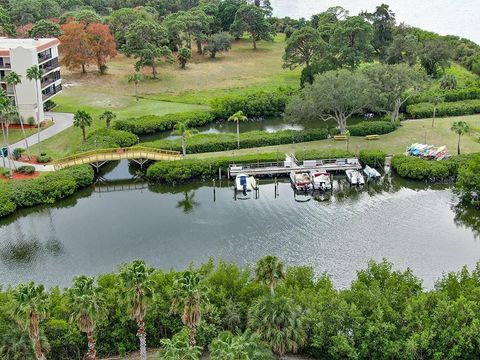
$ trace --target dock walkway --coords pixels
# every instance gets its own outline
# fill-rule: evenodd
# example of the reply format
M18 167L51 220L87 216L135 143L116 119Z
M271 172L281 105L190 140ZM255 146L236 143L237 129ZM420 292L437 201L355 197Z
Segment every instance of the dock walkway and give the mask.
M229 169L229 176L234 177L240 174L245 174L251 176L269 176L287 174L293 171L297 172L322 171L326 171L330 172L352 170L360 170L362 167L358 158L351 158L315 160L306 160L301 163L294 159L290 158L290 160L279 162L247 163L249 164L230 164Z

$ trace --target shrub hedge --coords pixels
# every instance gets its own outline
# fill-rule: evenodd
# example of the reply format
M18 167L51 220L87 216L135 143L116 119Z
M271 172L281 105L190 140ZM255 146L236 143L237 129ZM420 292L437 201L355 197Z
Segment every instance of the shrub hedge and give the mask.
M138 136L130 132L126 131L111 129L104 128L93 131L88 135L87 141L82 144L78 149L80 152L87 151L97 149L106 148L129 147L138 144L139 140Z
M366 150L361 150L359 154L359 159L363 166L367 165L373 167L383 167L385 164L386 153L384 151L373 149L364 149Z
M357 124L348 126L349 131L351 136L359 136L376 135L380 135L389 133L395 131L397 127L396 125L386 121L365 121Z
M442 103L437 106L437 116L440 117L453 116L470 115L480 113L480 100L464 100L466 101L448 102ZM411 117L416 119L421 118L427 118L432 116L433 112L433 105L430 103L418 103L420 104L409 105L407 108L407 112Z
M36 179L26 180L14 180L0 186L0 218L14 212L17 207L25 207L48 203L53 203L58 200L69 196L79 189L93 184L94 174L93 169L87 165L82 165L55 172L49 173Z
M190 127L197 127L205 125L214 121L215 117L211 111L196 111L192 112L173 113L160 116L154 115L150 115L122 120L117 120L114 124L114 129L128 131L137 135L142 135L165 131L173 129L178 122L185 122Z
M249 148L278 145L283 144L305 142L318 140L322 140L328 138L328 131L325 129L313 129L301 131L286 130L273 133L269 133L262 131L255 131L242 133L240 137L240 148ZM191 154L196 153L223 151L237 149L237 138L236 134L226 133L228 134L200 134L190 137L187 141L187 152ZM180 138L175 140L160 140L149 142L142 143L143 146L180 151L182 150Z
M436 96L441 96L445 98L445 102L454 102L468 100L480 99L480 87L467 87L459 89L451 90L440 90L430 91L415 97L408 101L408 104L428 103L430 99Z
M394 155L392 162L392 166L399 176L417 180L440 181L456 177L462 164L465 164L474 154L466 154L464 155L454 156L447 160L439 161L434 161L426 160L415 157L403 155Z
M295 90L288 88L286 89L279 89L276 91L259 91L248 94L225 96L227 97L212 99L211 104L212 111L216 119L226 119L236 112L241 111L249 118L259 118L279 116L284 112L287 103Z
M16 210L17 206L13 201L10 194L9 188L8 188L7 184L0 183L0 218L8 215L12 213Z
M20 166L17 170L18 173L27 174L33 174L35 171L35 167L30 165L23 165L25 166Z

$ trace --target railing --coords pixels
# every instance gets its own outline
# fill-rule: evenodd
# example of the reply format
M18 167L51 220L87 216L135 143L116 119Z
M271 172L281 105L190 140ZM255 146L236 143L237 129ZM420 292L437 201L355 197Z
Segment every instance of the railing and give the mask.
M124 159L128 159L143 158L151 160L177 160L181 159L180 152L167 150L143 147L133 147L131 148L123 148L101 149L93 150L70 156L59 160L54 163L54 167L57 169L66 167L82 163L92 163L104 161L112 161Z
M52 54L51 50L47 50L47 51L39 53L38 54L38 62L40 63L52 58Z
M11 63L0 63L0 68L4 68L9 69L11 68Z
M40 65L40 69L45 73L49 72L50 71L59 67L59 63L58 58L55 58L48 63Z
M62 86L61 84L56 86L55 85L55 89L44 94L42 93L42 100L44 101L48 99L54 95L58 93L62 90Z

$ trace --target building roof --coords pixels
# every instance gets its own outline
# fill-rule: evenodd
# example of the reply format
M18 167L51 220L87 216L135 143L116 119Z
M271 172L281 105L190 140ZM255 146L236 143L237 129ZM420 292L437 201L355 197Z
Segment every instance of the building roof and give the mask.
M28 48L36 48L38 52L45 50L53 46L59 45L60 41L56 38L26 39L17 39L1 37L0 40L0 56L4 55L8 55L10 49L19 47Z

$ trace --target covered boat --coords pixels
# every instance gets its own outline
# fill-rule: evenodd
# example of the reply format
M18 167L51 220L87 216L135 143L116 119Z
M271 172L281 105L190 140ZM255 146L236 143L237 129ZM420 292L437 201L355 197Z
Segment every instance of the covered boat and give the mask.
M381 175L376 169L369 167L371 166L366 165L366 166L363 171L366 176L370 179L376 179L380 177Z
M290 178L292 185L296 190L303 191L311 190L313 187L310 176L310 174L306 172L298 172L292 171L290 174Z
M316 190L324 191L331 190L332 188L331 177L329 173L325 171L312 171L310 174L311 181L313 185L313 189Z
M355 170L347 170L345 171L347 179L351 185L364 185L365 183L364 177L363 176L359 171Z
M235 188L237 191L241 191L245 192L253 190L252 189L252 185L249 176L245 174L240 174L236 176L235 181Z

